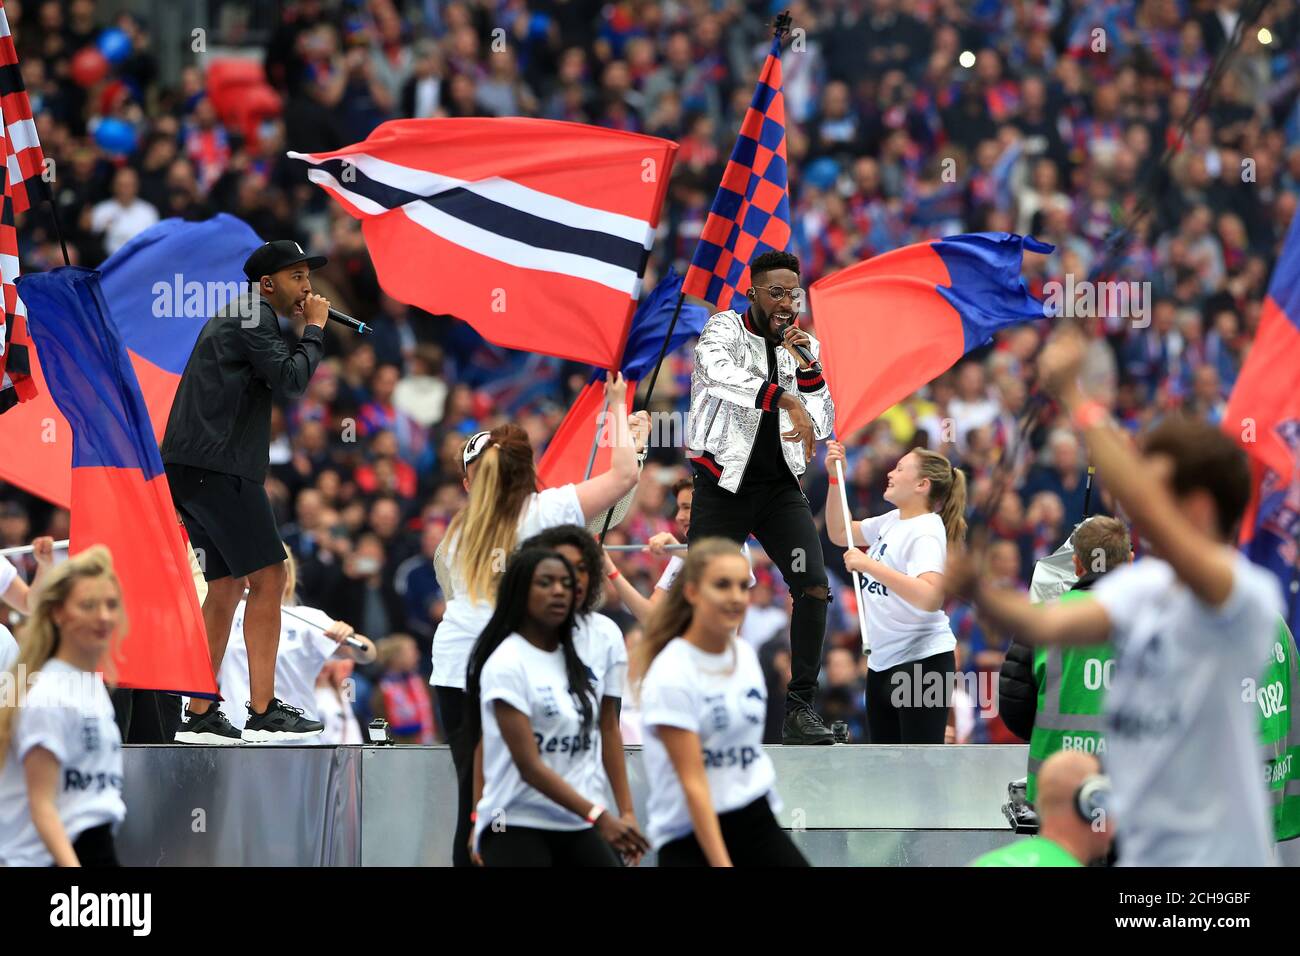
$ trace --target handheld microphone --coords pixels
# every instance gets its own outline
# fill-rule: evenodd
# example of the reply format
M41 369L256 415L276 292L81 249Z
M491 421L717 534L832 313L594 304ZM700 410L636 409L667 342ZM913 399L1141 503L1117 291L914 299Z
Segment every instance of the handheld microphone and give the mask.
M373 327L363 322L332 308L328 308L328 318L333 321L340 323L350 328L355 332L359 334L373 334Z
M811 353L806 347L797 344L792 346L793 349L802 361L810 368L817 364L814 359ZM790 320L782 329L782 335L788 329L795 326L794 320Z

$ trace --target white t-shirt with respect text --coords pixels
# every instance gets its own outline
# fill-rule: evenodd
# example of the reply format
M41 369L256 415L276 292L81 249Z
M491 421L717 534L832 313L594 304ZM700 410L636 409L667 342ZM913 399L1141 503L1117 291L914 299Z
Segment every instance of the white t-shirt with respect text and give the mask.
M756 653L747 642L733 637L728 651L712 655L680 637L672 639L655 658L643 680L640 693L645 767L649 784L647 836L655 849L691 833L694 828L680 780L657 731L661 727L679 728L699 735L713 808L719 814L741 809L764 797L776 814L780 809L773 764L762 744L767 712L766 684Z
M859 576L861 585L858 596L865 609L870 649L867 666L874 671L882 671L901 664L917 661L954 649L957 644L944 610L924 611L909 603L866 573ZM915 578L929 572L944 573L947 553L947 533L941 517L934 512L903 519L896 509L883 515L862 520L859 524L868 556L899 572Z

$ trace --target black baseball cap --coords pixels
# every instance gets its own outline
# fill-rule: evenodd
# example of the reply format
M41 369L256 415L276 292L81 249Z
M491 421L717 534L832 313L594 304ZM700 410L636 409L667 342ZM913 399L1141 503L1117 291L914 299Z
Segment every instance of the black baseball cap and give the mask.
M276 240L262 245L251 254L244 264L244 273L251 282L258 282L262 276L272 274L295 264L305 262L310 269L316 269L326 265L327 259L321 256L309 256L297 242L292 240Z

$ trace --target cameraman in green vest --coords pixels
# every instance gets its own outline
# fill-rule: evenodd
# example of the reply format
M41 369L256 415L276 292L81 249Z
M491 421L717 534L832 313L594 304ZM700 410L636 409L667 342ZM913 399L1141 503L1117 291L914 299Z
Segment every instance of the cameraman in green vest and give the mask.
M1010 731L1030 742L1025 800L1036 804L1037 777L1045 760L1060 750L1078 750L1101 756L1106 752L1103 724L1104 699L1114 665L1110 643L1071 647L1037 647L1013 641L1006 655L999 678L999 713ZM1104 574L1133 561L1130 533L1124 524L1113 517L1095 516L1081 523L1071 537L1076 584L1058 598L1062 602L1086 599L1094 583Z
M1106 802L1109 796L1109 782L1100 772L1100 766L1095 756L1076 750L1063 750L1051 755L1040 768L1037 807L1041 823L1039 835L1018 840L978 858L970 865L978 867L1080 867L1105 858L1109 851L1112 835L1107 816Z

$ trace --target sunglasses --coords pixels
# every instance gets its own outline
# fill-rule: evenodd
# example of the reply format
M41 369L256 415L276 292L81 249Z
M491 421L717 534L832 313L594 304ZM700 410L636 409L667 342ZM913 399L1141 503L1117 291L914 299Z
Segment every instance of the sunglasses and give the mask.
M780 286L770 286L762 289L769 297L779 302L788 296L792 302L797 302L801 301L804 294L804 289L797 287L790 289L786 289Z

